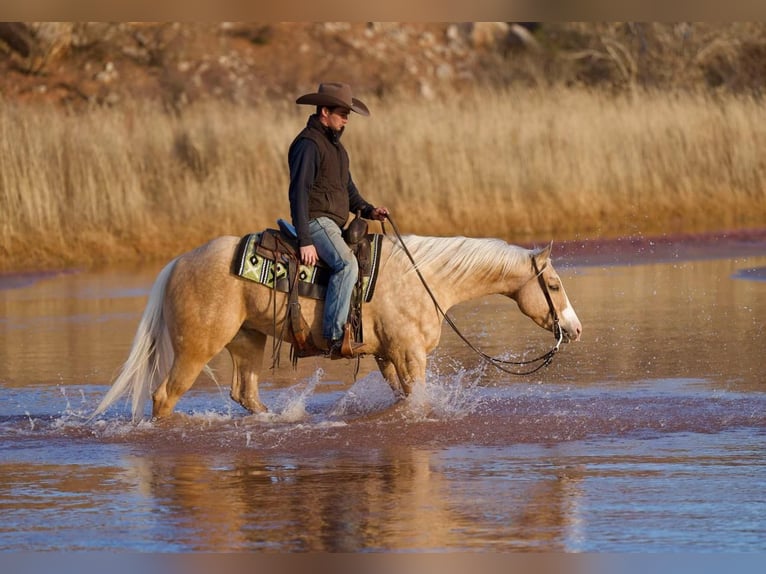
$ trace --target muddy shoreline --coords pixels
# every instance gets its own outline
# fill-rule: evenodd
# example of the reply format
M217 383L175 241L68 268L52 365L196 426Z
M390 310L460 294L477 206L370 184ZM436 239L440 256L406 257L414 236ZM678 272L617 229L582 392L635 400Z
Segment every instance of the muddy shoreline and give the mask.
M585 266L615 266L730 257L746 257L766 254L766 227L758 228L688 234L684 233L665 234L658 236L629 236L613 238L587 238L575 240L553 241L553 259L558 268ZM93 268L83 267L33 270L23 269L0 272L0 290L22 288L47 278L88 270L97 271L104 266L94 266ZM742 274L743 279L766 279L766 270L756 269ZM520 243L526 247L540 247L544 242ZM134 267L137 262L123 262L115 265ZM157 267L163 262L156 260Z
M626 265L688 260L754 256L766 253L766 228L761 228L711 232L691 234L679 233L664 234L659 236L632 236L613 238L600 238L554 242L553 251L554 261L558 267L573 266L595 266Z

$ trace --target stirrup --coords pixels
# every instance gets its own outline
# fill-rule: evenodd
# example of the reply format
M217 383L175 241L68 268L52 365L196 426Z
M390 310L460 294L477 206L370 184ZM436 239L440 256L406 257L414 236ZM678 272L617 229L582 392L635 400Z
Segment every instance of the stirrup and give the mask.
M344 327L343 339L332 342L328 350L328 357L332 359L347 358L356 358L359 354L358 350L365 344L353 341L350 325L347 322Z
M344 335L342 340L341 353L344 357L351 358L356 357L360 348L364 346L363 343L354 341L352 334L352 329L350 323L347 322L344 326Z

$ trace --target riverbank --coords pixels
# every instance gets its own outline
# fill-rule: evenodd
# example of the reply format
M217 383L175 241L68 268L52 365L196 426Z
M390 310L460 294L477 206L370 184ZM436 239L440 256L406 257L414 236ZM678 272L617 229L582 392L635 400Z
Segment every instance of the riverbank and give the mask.
M554 242L554 259L557 267L587 266L634 265L649 263L725 258L741 258L766 255L766 227L692 234L677 233L654 236L633 236L612 238L589 239L574 241ZM761 273L752 273L754 278Z
M556 267L560 269L575 267L634 265L668 262L731 258L742 258L766 255L766 227L691 234L676 233L653 236L630 236L610 238L586 238L578 240L553 241L553 257ZM9 270L0 272L0 290L24 288L46 279L87 269L88 266L74 265L67 268ZM766 268L755 268L742 271L739 276L746 279L766 280ZM121 265L125 269L142 269L142 263L127 258ZM116 261L92 266L96 269L115 267ZM523 242L526 247L539 247L547 242ZM158 270L165 261L156 260Z

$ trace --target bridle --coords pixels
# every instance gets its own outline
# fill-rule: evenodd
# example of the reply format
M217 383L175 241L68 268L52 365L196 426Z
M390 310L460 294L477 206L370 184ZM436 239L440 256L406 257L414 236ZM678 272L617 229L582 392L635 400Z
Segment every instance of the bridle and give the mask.
M402 248L412 264L420 280L439 313L460 339L479 356L500 370L506 373L520 376L532 374L549 365L558 351L563 340L563 332L559 323L559 317L554 305L547 285L543 277L543 272L547 265L538 270L536 259L532 258L533 268L548 305L553 321L553 332L556 342L552 348L542 355L533 359L521 361L510 361L491 356L480 350L463 335L453 321L440 306L433 293L421 273L413 257L407 248L395 223L389 213L387 217ZM537 365L529 370L519 372L508 369L503 365L526 366L537 364ZM385 233L385 223L383 222L383 232Z
M547 264L543 268L538 270L537 261L532 257L532 264L540 286L542 290L549 308L553 321L553 331L554 337L558 339L563 338L562 331L559 322L559 317L556 309L554 305L546 282L543 276L543 272Z

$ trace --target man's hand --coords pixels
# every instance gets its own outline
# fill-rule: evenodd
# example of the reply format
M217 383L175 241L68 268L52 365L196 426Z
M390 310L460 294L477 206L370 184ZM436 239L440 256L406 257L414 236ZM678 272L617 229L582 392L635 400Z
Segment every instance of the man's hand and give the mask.
M388 208L384 207L376 207L371 213L370 218L376 220L382 221L386 219L389 214Z
M301 262L305 265L314 265L318 262L318 257L316 249L314 245L309 245L300 247L300 252Z

